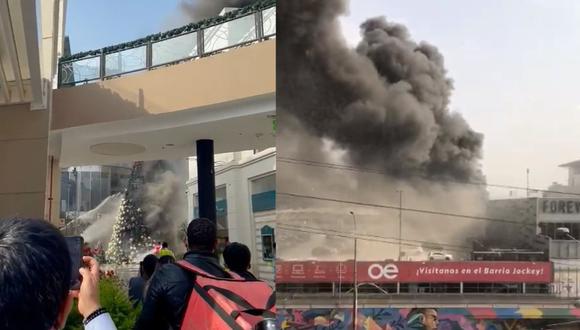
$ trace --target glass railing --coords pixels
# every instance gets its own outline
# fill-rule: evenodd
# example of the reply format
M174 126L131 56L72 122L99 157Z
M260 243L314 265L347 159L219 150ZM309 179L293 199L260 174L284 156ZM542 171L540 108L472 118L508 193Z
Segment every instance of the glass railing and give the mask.
M146 46L142 46L140 47L132 48L125 50L108 54L105 55L105 77L115 76L126 73L142 70L146 68L147 55L146 54Z
M100 50L85 52L62 58L59 62L59 87L73 86L116 77L136 72L218 53L228 49L266 40L276 36L276 13L275 0L265 0L253 6L229 13L221 17L213 18L196 24L192 24L162 34L151 36L132 42L104 48Z
M198 32L193 32L175 37L165 40L153 43L152 46L152 65L155 66L166 64L182 60L194 58L199 55L197 43L198 41Z

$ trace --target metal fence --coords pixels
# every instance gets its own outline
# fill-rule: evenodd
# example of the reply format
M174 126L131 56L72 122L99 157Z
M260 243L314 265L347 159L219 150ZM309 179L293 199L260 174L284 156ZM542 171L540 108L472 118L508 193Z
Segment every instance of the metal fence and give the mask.
M243 16L220 22L206 27L157 40L138 43L132 47L120 50L108 51L105 47L100 53L70 60L63 60L59 62L59 87L74 86L91 82L108 79L183 61L206 56L221 52L227 49L265 40L276 36L276 6L262 9Z

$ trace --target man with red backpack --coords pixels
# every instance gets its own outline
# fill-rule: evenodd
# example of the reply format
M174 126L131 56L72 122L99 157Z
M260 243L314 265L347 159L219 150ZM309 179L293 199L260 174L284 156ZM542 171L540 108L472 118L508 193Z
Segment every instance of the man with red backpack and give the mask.
M205 218L192 220L187 229L188 251L182 260L176 263L164 265L157 269L150 281L141 313L135 325L135 330L151 329L160 330L171 329L175 330L220 329L251 329L250 325L257 324L262 320L273 316L274 295L271 289L263 282L254 282L250 284L237 275L226 271L219 263L215 255L217 229L215 223Z

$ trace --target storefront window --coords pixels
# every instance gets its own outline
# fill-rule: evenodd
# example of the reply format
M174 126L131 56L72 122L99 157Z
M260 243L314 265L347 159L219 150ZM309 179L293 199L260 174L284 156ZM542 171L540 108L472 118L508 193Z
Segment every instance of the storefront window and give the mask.
M275 247L276 249L275 240L274 229L268 226L264 226L261 230L262 250L263 260L270 261L275 259Z

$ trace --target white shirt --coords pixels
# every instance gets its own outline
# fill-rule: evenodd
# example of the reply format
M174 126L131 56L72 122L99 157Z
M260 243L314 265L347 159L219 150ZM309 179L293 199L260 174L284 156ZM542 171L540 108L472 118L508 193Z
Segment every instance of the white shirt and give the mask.
M117 330L117 329L109 313L103 313L90 321L85 327L85 330Z

